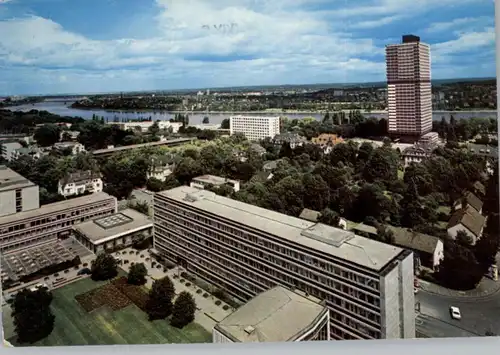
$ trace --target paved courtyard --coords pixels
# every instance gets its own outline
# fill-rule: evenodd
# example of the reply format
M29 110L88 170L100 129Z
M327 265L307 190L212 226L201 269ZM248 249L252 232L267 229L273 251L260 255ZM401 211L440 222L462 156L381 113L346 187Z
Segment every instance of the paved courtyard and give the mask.
M195 322L199 324L211 333L213 326L233 312L231 307L227 305L227 310L222 309L226 304L198 287L188 280L181 281L181 277L175 278L173 277L181 274L182 270L175 268L164 272L162 267L158 268L158 262L153 268L152 263L154 259L147 250L138 251L132 248L128 248L112 254L112 255L122 260L128 260L127 264L122 263L120 266L125 272L129 273L131 263L143 262L148 271L146 288L151 288L153 281L168 275L171 279L175 286L176 294L186 291L192 294L198 307L195 316ZM82 265L77 268L71 268L22 285L8 291L4 292L5 299L16 293L22 288L29 287L38 283L44 283L51 289L60 283L62 278L68 281L78 278L77 272L85 267L90 268L91 262L97 257L71 238L64 242L66 247L71 247L81 258ZM208 297L203 297L204 294L208 294ZM217 300L221 303L216 305ZM191 284L186 287L186 283Z
M129 263L121 265L121 268L128 272L132 263L143 262L148 270L148 274L146 287L150 288L154 280L168 275L174 284L175 288L177 294L183 291L186 291L192 294L197 305L197 310L195 316L195 321L211 332L216 323L217 323L233 312L230 306L227 310L222 309L226 304L222 300L220 306L214 303L219 300L211 295L207 297L202 296L208 292L201 289L192 283L186 280L181 283L181 278L174 278L174 275L180 275L183 270L176 268L164 272L163 268L151 267L154 260L150 255L147 250L141 251L137 254L135 249L127 248L118 253L113 253L114 256L124 260L128 260ZM186 283L190 283L190 286L186 286ZM196 293L199 289L202 293Z

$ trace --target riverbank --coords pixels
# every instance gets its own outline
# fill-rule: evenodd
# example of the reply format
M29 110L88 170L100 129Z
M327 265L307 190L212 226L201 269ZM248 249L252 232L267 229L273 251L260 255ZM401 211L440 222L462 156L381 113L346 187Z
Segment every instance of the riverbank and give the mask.
M351 109L347 109L331 111L324 110L316 111L311 111L289 110L284 111L271 109L262 111L204 111L182 110L175 110L171 111L162 109L108 109L97 107L93 108L87 107L83 108L68 106L74 110L89 111L94 111L98 110L110 113L166 113L172 114L205 115L217 114L230 115L249 115L256 114L260 115L269 114L275 114L284 115L288 114L309 115L307 114L314 115L325 114L328 112L343 112L358 111L363 114L367 115L372 114L376 115L387 114L388 110L373 110ZM477 112L482 114L489 113L497 113L497 110L483 109L476 109L472 110L462 110L456 111L436 110L432 114L472 114Z

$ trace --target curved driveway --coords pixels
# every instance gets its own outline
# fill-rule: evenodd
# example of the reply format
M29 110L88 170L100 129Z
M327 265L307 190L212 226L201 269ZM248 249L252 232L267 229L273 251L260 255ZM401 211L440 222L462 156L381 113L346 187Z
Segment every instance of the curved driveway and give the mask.
M467 297L469 298L438 295L421 290L415 296L416 303L420 303L420 312L423 317L430 317L448 324L450 328L455 327L465 330L480 336L484 336L487 331L492 332L496 334L500 334L500 292L484 297ZM455 306L460 308L462 319L459 321L451 319L449 311L449 306ZM417 330L419 327L419 322L417 316Z

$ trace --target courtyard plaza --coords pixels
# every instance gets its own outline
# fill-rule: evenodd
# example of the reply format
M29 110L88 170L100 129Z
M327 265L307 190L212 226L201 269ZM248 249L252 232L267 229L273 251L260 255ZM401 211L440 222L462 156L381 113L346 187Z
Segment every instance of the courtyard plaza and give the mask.
M130 247L111 254L121 260L119 267L124 271L128 273L132 263L144 263L148 272L147 278L146 288L150 289L154 281L168 275L175 286L176 294L185 291L191 293L197 305L197 309L195 315L195 321L210 333L216 324L233 312L233 309L204 290L201 289L190 281L182 279L180 275L184 270L180 269L176 267L170 270L165 269L156 262L153 267L154 257L146 250L137 250ZM73 250L79 250L82 264L78 267L73 267L62 271L21 285L12 289L2 292L6 301L22 289L31 287L40 283L47 285L49 289L56 289L89 276L77 274L84 268L90 268L92 262L96 257L96 255L88 252L84 247L80 248L80 243L71 239L64 244L71 245ZM3 308L10 307L3 304Z

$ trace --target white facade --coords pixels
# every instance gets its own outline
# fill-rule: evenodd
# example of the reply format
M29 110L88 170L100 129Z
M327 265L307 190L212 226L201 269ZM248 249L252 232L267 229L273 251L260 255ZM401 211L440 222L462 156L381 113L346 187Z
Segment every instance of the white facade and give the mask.
M73 195L82 194L86 192L98 193L103 191L103 184L102 179L98 176L90 176L87 178L75 180L72 179L65 181L65 179L61 179L58 184L58 193L63 196L67 197Z
M190 186L199 189L203 189L213 186L213 187L225 185L229 186L234 192L238 192L240 189L240 182L236 180L228 179L221 177L210 175L204 175L192 179Z
M22 145L18 142L0 142L1 154L2 158L3 158L9 162L13 160L13 154L15 150L22 148Z
M239 116L230 117L230 134L241 133L249 140L260 140L268 137L272 138L279 134L280 134L280 117L252 116Z
M436 247L434 251L432 256L433 266L434 268L440 265L441 262L444 258L444 243L441 241L443 240L438 240L436 244Z
M173 133L177 133L182 125L182 122L173 122L162 120L156 121L132 122L108 122L108 124L115 125L119 126L120 129L125 130L135 130L139 129L143 132L147 132L150 127L157 121L159 129L167 129L171 128Z
M71 155L76 155L80 153L82 153L86 151L84 146L80 143L76 142L61 142L59 143L55 143L53 147L54 149L63 150L67 149L71 149Z

